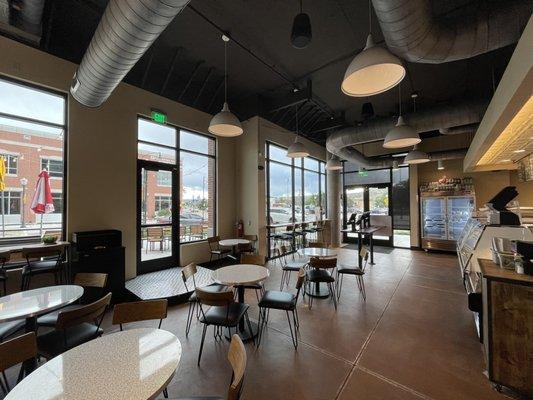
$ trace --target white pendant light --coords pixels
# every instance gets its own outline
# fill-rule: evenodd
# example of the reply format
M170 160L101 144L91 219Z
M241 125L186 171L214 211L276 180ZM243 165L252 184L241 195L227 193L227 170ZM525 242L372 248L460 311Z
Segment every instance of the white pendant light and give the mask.
M346 71L341 86L342 92L349 96L356 97L363 97L375 95L386 91L397 85L405 76L406 72L400 59L384 48L375 46L371 33L371 24L372 20L371 15L372 8L369 0L369 18L370 32L367 38L366 45L362 52L355 56Z
M430 161L429 157L428 157L427 153L424 152L420 150L418 150L418 145L415 145L412 150L408 153L403 162L411 165L414 164L420 164L425 163Z
M326 170L332 171L336 171L344 169L343 168L342 162L340 161L338 157L332 154L329 160L327 161L326 166Z
M443 160L438 160L438 164L437 169L439 170L443 170L445 169L444 166Z
M233 137L241 135L243 132L242 126L239 120L229 109L227 102L227 44L230 40L226 35L222 35L222 39L224 42L225 72L224 79L224 102L222 110L211 119L208 130L212 134L223 137Z
M406 147L413 146L421 142L421 140L417 132L413 128L406 124L402 116L401 83L399 86L399 115L397 123L395 127L388 132L384 140L383 147L389 149L393 149Z
M296 106L296 133L294 143L290 145L287 151L287 156L291 158L303 158L309 156L309 152L308 151L303 143L299 142L298 131L298 106Z

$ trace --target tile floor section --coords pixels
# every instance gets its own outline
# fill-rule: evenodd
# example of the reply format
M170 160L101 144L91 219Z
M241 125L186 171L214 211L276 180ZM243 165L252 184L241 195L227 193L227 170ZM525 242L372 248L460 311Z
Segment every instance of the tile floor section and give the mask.
M271 311L269 326L259 349L247 343L248 361L243 396L245 400L295 399L307 400L352 399L376 400L381 399L404 400L429 399L458 400L465 399L480 400L503 399L507 397L494 391L483 373L482 350L475 333L472 315L468 310L466 295L463 291L455 256L399 249L386 253L375 253L375 264L368 267L366 276L367 302L362 300L353 277L345 277L339 308L336 312L330 299L316 299L310 311L306 299L298 305L301 326L298 351L292 345L286 318L283 312ZM196 365L201 333L201 324L194 321L189 336L185 337L186 305L172 306L162 327L179 336L183 349L181 364L168 388L170 398L206 395L226 396L231 370L226 357L228 341L215 341L211 332L207 337L200 368ZM278 289L280 280L279 265L269 265L271 276L266 283L267 288ZM343 249L338 256L342 262L355 262L356 251ZM257 301L253 292L247 294L252 319L257 317ZM118 330L107 315L103 325L107 333ZM127 326L156 326L153 322Z

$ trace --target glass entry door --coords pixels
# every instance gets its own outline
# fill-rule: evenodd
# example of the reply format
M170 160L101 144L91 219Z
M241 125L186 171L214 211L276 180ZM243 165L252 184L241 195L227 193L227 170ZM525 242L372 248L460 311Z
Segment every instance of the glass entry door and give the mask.
M360 214L369 210L371 215L391 215L390 205L391 189L390 184L375 184L373 185L368 185L350 186L345 188L344 201L344 216L345 228L349 219L352 214ZM392 241L390 236L384 236L374 235L374 240L375 244L386 245L392 246ZM345 234L344 241L349 243L357 241L357 234L349 233Z
M139 160L137 173L138 191L137 241L138 273L144 273L177 266L177 252L178 246L177 229L179 211L177 191L177 170L172 166L152 161Z

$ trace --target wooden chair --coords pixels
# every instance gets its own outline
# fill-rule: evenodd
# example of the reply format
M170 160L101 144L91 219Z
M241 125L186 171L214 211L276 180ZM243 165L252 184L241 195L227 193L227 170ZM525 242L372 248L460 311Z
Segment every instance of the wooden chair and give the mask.
M227 400L240 400L242 392L244 379L247 363L247 354L243 343L241 339L238 335L234 334L232 337L228 353L228 359L232 368L232 375L228 391ZM214 396L204 397L190 397L182 399L173 399L176 400L224 400L224 397L212 397Z
M31 247L23 248L21 252L27 263L22 269L22 278L21 291L29 289L30 285L31 277L42 274L46 274L49 273L54 275L55 283L57 286L61 281L63 270L63 258L66 246L63 244L58 244L41 247Z
M358 286L359 290L363 297L364 301L366 301L366 292L363 279L365 272L366 267L368 263L369 255L369 251L363 246L360 251L360 255L363 261L362 268L356 267L352 267L341 265L340 264L337 270L337 278L338 286L337 295L339 300L342 288L343 279L344 275L351 275L356 276Z
M238 247L238 252L240 253L244 253L255 254L257 250L256 246L258 239L257 235L244 235L243 238L247 240L251 243L247 243L239 244Z
M258 304L260 312L259 313L259 330L258 347L260 344L263 330L268 322L269 310L274 309L281 310L286 312L292 340L295 348L298 346L297 335L299 331L299 320L297 310L297 303L302 285L303 285L306 275L304 268L303 267L299 269L296 287L297 291L296 295L286 292L269 290L265 292ZM292 312L292 325L289 312Z
M190 237L195 240L202 240L203 238L203 225L191 225L190 228Z
M280 283L280 290L282 290L284 285L288 286L290 282L290 272L297 272L303 267L307 266L307 260L301 259L303 260L295 260L294 256L294 252L291 252L292 260L287 261L287 257L289 257L289 253L287 250L286 246L282 245L280 253L281 253L282 267L282 275Z
M240 259L241 264L250 264L262 266L266 268L265 263L265 257L261 255L249 254L243 254ZM261 282L259 283L251 284L247 285L243 285L244 289L248 289L255 290L257 300L258 302L260 298L259 294L264 294L264 286Z
M0 369L3 379L0 377L0 387L6 395L10 390L9 383L5 373L7 369L37 357L37 346L35 332L30 332L7 341L0 344ZM25 368L21 365L17 380L17 384L21 381L25 373Z
M335 288L335 279L330 271L335 269L337 264L337 258L322 258L312 257L309 262L310 269L307 272L307 284L312 283L314 284L323 283L327 284L330 293L334 304L335 309L337 309L337 298ZM313 300L313 296L309 296L309 309L312 309Z
M7 294L7 274L5 269L5 264L9 262L11 255L10 251L3 251L5 252L0 252L0 281L2 282L3 286L3 292L2 296L6 296Z
M215 255L220 259L221 257L226 255L230 253L232 251L229 249L222 249L219 244L220 240L220 236L215 236L211 237L208 237L207 240L210 250L210 262L212 261L212 257Z
M84 292L82 296L76 304L69 305L58 310L44 315L38 318L37 321L38 326L54 327L56 325L58 316L61 311L73 310L83 305L89 304L103 297L105 293L105 288L107 283L108 275L104 273L77 273L74 278L73 284L84 287Z
M112 322L113 325L119 325L121 332L123 329L123 324L151 320L160 319L158 327L160 329L163 319L167 318L167 313L168 301L165 299L158 299L156 300L152 300L140 301L116 304L114 307Z
M192 322L192 318L196 310L197 319L199 316L199 310L197 307L198 300L195 292L196 286L195 276L197 272L197 267L195 263L191 263L184 267L181 272L182 274L182 279L186 289L189 293L188 280L192 277L193 291L188 300L189 305L188 316L186 326L186 336L188 335ZM203 287L204 290L216 292L225 291L229 290L227 286L216 283L211 284Z
M159 247L160 251L164 251L164 239L163 228L161 227L148 227L147 229L146 227L147 235L147 245L146 252L147 254L149 249L152 250L153 248L153 243L159 243Z
M60 311L56 322L55 329L37 337L38 353L48 360L70 349L95 338L102 335L103 331L100 327L106 310L110 303L111 299L111 292L100 299L90 304L81 306L72 310Z
M213 292L206 291L200 288L195 289L201 313L200 322L204 324L198 359L198 366L200 364L207 328L211 325L215 326L215 338L222 338L222 329L227 328L231 333L231 328L238 329L240 321L244 318L253 341L253 333L250 321L248 317L248 312L249 304L234 302L234 295L233 291ZM206 310L205 306L211 307Z

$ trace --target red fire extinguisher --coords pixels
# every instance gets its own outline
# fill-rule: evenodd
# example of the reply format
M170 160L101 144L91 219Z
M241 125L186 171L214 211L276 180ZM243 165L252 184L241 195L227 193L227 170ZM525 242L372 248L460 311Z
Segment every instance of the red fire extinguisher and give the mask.
M244 225L242 220L239 220L237 224L236 225L237 236L238 238L242 238L244 234Z

